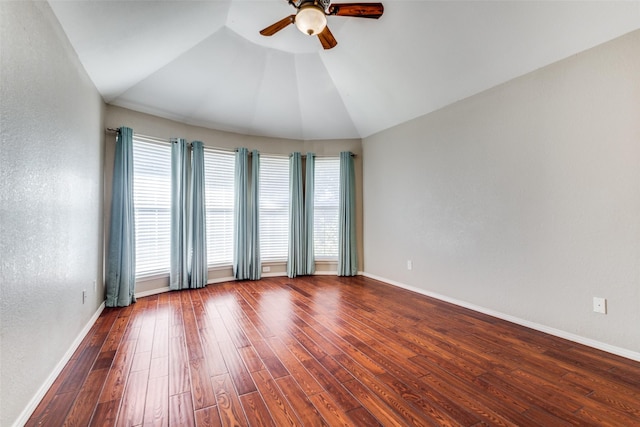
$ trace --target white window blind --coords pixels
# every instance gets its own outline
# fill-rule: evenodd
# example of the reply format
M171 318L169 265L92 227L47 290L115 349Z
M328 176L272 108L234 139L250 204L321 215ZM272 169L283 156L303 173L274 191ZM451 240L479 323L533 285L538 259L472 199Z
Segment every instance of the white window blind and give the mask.
M167 141L161 141L134 135L133 139L134 189L136 262L136 279L168 273L170 269L170 231L171 221L170 217L171 203L171 144Z
M288 255L289 191L289 158L273 156L260 155L259 198L260 254L262 261L279 261L286 260Z
M335 260L338 256L338 220L339 198L339 172L340 162L338 157L316 158L315 162L314 201L314 245L315 259L322 260Z
M234 218L234 189L235 157L234 153L211 150L205 147L204 154L206 211L207 262L209 266L220 265L231 265L233 261L233 252L234 244L233 240Z

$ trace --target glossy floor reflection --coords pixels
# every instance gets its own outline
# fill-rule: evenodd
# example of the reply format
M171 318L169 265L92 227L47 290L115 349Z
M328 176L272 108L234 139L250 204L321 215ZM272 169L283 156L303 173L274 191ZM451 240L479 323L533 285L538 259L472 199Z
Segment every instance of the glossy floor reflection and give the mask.
M640 425L640 364L362 277L350 278L316 276L292 279L277 278L211 285L201 290L174 292L139 299L137 303L124 309L106 309L34 413L27 426L45 425L152 426L311 425L457 425Z

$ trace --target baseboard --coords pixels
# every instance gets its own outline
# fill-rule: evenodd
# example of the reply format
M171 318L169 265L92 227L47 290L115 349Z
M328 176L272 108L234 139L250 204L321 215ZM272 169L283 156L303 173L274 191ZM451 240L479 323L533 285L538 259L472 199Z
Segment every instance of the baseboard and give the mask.
M139 292L135 294L136 299L150 296L167 292L171 291L170 287L166 286L166 287L157 288L146 291ZM233 281L237 280L233 277L225 277L221 278L210 279L207 281L207 285L226 282ZM263 277L269 277L280 275L280 273L271 273L270 276L263 275Z
M41 386L14 423L12 427L19 427L25 425L58 376L62 371L95 323L105 307L105 302L103 302L76 338L67 351Z
M282 271L284 272L262 272L261 274L261 278L280 277L286 277L287 275L286 271ZM231 279L234 280L236 279Z
M317 275L321 276L322 275L337 276L337 271L333 271L327 270L325 271L317 271L312 275Z
M169 286L139 292L135 294L135 298L141 298L163 293L171 291ZM210 279L207 281L207 285L228 282L238 280L233 277L223 277L221 278ZM266 273L262 273L261 277L265 278L276 277L286 277L288 273L284 272L270 272ZM335 275L338 273L335 271L316 271L313 275ZM362 272L358 272L358 275L362 275Z
M627 349L615 346L558 329L526 320L490 309L428 291L368 273L362 272L363 276L424 295L462 307L523 326L542 332L561 338L633 360L640 361L640 353Z
M137 299L139 298L146 297L158 294L168 292L170 291L170 289L167 285L166 287L157 288L146 291L135 293L135 298Z
M236 280L234 277L230 276L229 277L225 277L212 279L209 279L207 283L208 285L211 284L222 283Z
M150 296L167 292L171 290L169 286L158 288L136 293L135 296L137 298L141 298ZM236 279L232 277L224 277L222 278L210 279L207 281L207 285L212 284L226 282L231 281L235 281Z

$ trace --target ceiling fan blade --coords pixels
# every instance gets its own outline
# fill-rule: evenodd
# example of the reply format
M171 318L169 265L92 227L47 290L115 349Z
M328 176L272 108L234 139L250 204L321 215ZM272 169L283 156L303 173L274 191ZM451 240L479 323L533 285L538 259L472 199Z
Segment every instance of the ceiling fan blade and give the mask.
M320 33L319 32L318 37L324 49L330 49L336 46L337 42L330 30L328 26L325 26L324 30Z
M331 4L328 11L328 15L346 16L359 17L377 19L383 14L384 9L382 3L344 3L340 4Z
M271 36L289 25L295 21L295 15L291 15L286 17L279 21L267 27L260 31L260 34L264 36Z

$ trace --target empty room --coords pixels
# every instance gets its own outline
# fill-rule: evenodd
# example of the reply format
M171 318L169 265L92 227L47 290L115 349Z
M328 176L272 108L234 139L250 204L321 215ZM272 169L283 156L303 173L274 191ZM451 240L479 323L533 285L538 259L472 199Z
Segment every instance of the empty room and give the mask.
M124 0L1 0L0 9L0 426L325 426L640 425L640 1L432 1L332 2L328 0Z

